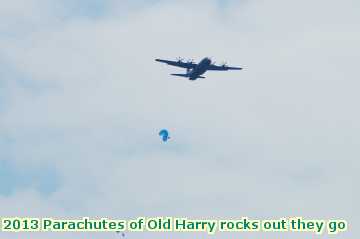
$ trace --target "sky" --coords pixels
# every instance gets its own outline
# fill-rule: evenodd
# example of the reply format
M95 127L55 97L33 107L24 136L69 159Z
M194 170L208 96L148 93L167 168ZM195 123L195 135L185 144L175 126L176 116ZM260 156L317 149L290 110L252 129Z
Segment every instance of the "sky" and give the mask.
M348 221L350 229L334 238L356 238L360 236L358 215L360 154L359 74L357 65L360 55L359 41L360 3L354 0L335 1L235 0L164 1L66 0L16 0L3 2L0 13L0 215L13 216L70 218L88 216L93 217L130 218L141 216L167 216L197 218L238 218L244 216L263 219L297 216L319 219L341 218ZM192 82L168 75L184 71L154 61L155 58L175 59L180 56L198 61L207 55L219 63L226 61L230 65L244 67L242 72L206 72L206 78ZM211 237L204 234L130 234L126 238L187 238L191 236ZM114 233L63 233L62 238L118 238ZM217 234L215 238L264 238L262 233L238 234ZM312 233L283 234L267 233L267 238L308 238ZM171 140L164 145L157 133L164 127L170 131ZM25 234L26 238L58 238L58 233ZM18 238L18 234L4 234L5 238ZM325 234L313 238L329 238Z

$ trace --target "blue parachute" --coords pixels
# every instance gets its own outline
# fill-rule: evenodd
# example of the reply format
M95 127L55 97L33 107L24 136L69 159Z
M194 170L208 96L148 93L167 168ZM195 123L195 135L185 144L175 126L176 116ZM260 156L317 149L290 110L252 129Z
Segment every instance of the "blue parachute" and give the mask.
M169 133L166 129L162 129L159 133L159 136L161 136L163 142L166 142L170 139L169 134Z

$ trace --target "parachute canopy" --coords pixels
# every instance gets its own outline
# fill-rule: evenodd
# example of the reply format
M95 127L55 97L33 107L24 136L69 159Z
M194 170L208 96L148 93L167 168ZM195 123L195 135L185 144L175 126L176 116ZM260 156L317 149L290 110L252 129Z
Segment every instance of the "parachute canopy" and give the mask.
M159 133L159 135L162 139L163 142L169 141L167 140L170 139L168 130L164 129L162 129Z

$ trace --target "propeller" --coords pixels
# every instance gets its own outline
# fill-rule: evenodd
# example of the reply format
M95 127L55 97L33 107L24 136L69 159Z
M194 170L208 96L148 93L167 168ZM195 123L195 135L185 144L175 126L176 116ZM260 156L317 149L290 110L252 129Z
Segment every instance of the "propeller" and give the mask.
M222 62L221 66L223 67L227 67L227 62L223 61L225 62Z
M193 64L194 62L195 64L194 60L195 59L188 59L187 63Z
M181 57L177 57L177 61L179 62L183 62L184 59Z

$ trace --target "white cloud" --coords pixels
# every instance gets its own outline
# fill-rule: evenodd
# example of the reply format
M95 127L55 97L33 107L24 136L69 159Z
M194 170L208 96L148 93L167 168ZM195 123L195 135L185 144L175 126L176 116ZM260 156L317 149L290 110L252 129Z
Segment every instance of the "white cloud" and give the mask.
M27 81L41 87L35 90L9 80L6 112L2 112L0 133L16 139L12 158L25 167L29 164L51 164L58 170L63 181L58 190L47 198L30 194L29 205L39 208L40 214L111 216L130 216L162 214L174 214L186 216L225 216L276 217L297 215L307 217L344 218L354 225L360 220L354 210L359 193L354 190L358 170L359 114L356 110L358 100L358 74L354 63L360 54L357 45L360 34L356 30L358 15L354 10L359 3L350 0L342 2L328 1L289 3L281 0L269 3L262 1L236 3L221 11L213 1L188 2L171 2L155 5L124 17L116 14L116 10L109 16L97 19L74 19L30 33L20 40L4 37L0 41L4 47L1 51L5 62ZM192 82L167 76L180 70L153 62L156 57L174 58L179 55L198 59L208 55L231 64L245 66L244 71L223 73L209 72L205 80ZM6 213L17 214L16 198L22 198L25 192L20 192L2 200L1 210L6 207ZM161 145L157 137L157 130L164 127L169 128L173 138L169 145ZM352 227L346 236L354 236L359 233ZM29 15L38 5L26 8ZM49 16L41 19L40 23L46 22ZM37 205L46 204L44 210Z

